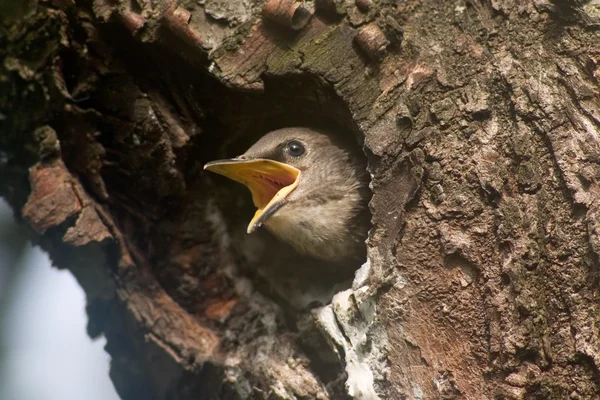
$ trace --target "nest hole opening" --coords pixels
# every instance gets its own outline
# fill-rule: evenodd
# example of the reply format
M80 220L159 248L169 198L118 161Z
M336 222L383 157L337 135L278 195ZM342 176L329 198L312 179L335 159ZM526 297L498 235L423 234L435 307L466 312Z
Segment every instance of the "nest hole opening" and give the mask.
M272 76L264 78L265 88L263 93L248 93L231 90L224 87L217 88L211 101L210 112L206 119L208 123L197 147L201 152L201 163L219 159L236 157L242 154L267 132L286 127L309 127L335 132L354 142L360 154L364 155L361 149L363 136L346 105L329 84L309 74L295 74L290 76ZM294 307L307 308L328 304L335 293L350 287L355 272L362 264L353 265L346 270L333 269L321 261L301 256L290 246L275 238L263 227L251 234L246 234L246 228L256 209L247 188L226 178L207 173L217 205L225 221L233 253L238 267L279 304L292 302ZM277 271L265 271L265 264L269 256L269 247L277 248L280 252L294 254L299 262L284 260ZM314 281L321 281L329 290L317 292L314 288ZM289 293L297 292L299 298L289 299ZM279 282L280 288L271 287L274 280ZM300 272L297 266L306 265Z

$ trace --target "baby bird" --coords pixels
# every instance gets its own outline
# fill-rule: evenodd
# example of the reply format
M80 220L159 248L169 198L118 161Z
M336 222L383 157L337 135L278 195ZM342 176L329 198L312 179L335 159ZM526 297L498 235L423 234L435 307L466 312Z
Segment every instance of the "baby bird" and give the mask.
M235 158L209 162L203 168L222 175L248 186L257 210L246 231L251 233L263 225L277 238L289 244L300 253L326 262L343 263L364 261L366 254L365 242L369 226L368 202L370 197L369 182L365 156L351 139L345 140L328 132L302 127L291 127L268 132L243 154Z

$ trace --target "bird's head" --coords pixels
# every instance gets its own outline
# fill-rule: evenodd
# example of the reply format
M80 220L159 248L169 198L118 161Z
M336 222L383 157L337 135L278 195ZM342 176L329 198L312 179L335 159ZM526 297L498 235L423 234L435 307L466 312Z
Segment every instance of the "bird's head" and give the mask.
M356 168L354 156L340 139L313 129L296 127L272 131L261 138L243 154L235 158L208 162L203 169L220 174L245 185L251 191L254 204L257 210L248 227L247 232L251 233L262 225L282 207L293 207L294 203L313 201L325 201L329 198L342 196L349 190L357 189L361 178L357 175L362 168Z

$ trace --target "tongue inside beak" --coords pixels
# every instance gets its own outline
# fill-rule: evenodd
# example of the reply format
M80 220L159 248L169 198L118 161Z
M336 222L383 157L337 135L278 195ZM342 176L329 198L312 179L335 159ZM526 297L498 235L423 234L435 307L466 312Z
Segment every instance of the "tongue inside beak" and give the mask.
M239 159L228 159L208 162L203 169L217 173L245 185L251 191L253 202L257 210L248 227L246 232L251 233L259 227L282 206L286 203L287 196L298 186L300 170L290 165L272 160L264 159L243 160Z

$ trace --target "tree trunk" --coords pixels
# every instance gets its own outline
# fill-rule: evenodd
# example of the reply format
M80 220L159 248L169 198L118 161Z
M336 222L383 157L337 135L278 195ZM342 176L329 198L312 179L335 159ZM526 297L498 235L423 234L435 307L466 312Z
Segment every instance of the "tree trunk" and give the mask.
M407 0L317 0L303 4L288 0L132 1L108 0L0 0L0 191L31 229L32 239L50 253L56 267L70 269L86 292L90 336L105 334L112 359L111 377L122 399L585 399L600 398L600 318L598 284L600 245L600 208L599 3L594 0L461 1ZM205 161L240 154L261 134L273 128L308 124L332 124L363 143L372 179L372 220L367 261L349 284L334 287L338 293L308 310L291 307L268 289L272 283L251 266L256 244L242 230L252 215L246 193L201 171ZM316 279L303 290L312 300L334 286ZM297 291L294 271L281 266Z

